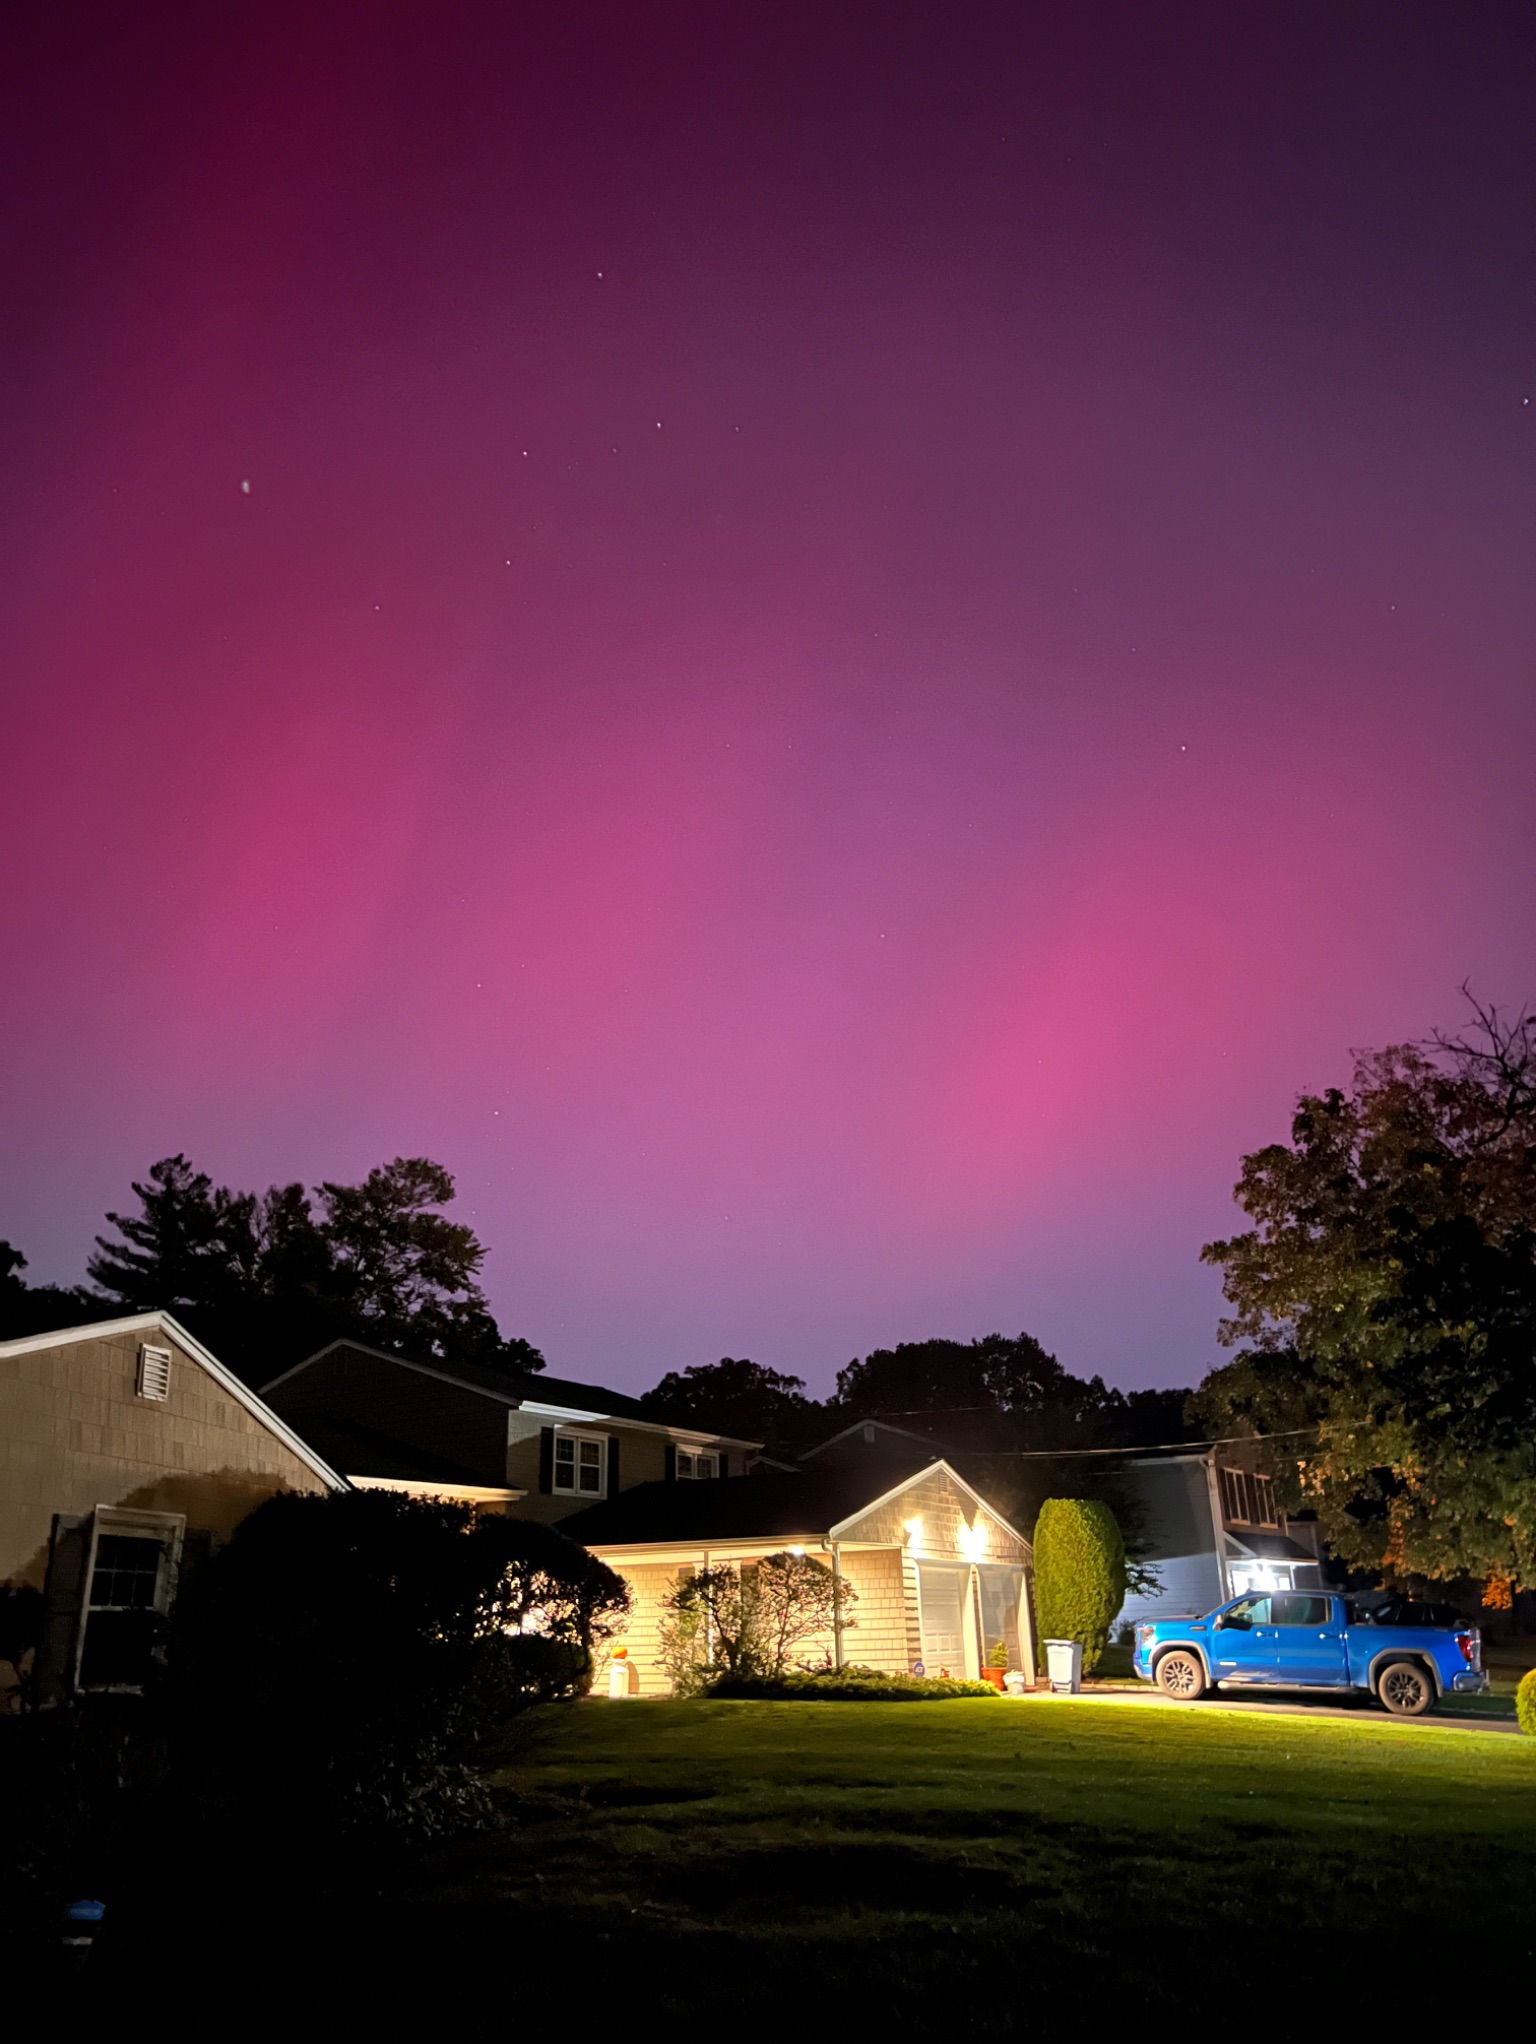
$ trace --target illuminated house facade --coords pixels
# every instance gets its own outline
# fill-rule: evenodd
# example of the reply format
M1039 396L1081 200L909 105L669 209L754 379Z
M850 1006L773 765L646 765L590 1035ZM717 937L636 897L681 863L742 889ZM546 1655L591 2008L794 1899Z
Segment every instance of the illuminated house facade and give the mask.
M666 1599L682 1579L708 1565L747 1566L784 1551L811 1554L845 1580L856 1594L840 1637L831 1632L801 1644L796 1657L807 1666L863 1665L894 1675L918 1668L931 1675L975 1678L996 1639L1005 1640L1011 1667L1034 1670L1034 1645L1030 1612L1032 1553L1029 1543L941 1459L893 1482L858 1466L705 1485L648 1483L577 1515L562 1528L625 1577L635 1600L626 1631L613 1642L625 1648L637 1694L665 1695L670 1683L656 1655Z
M1271 1478L1237 1465L1230 1452L1216 1449L1129 1458L1123 1473L1141 1509L1149 1559L1161 1581L1161 1594L1129 1596L1119 1615L1118 1625L1206 1610L1248 1590L1320 1587L1320 1556L1311 1522L1292 1524L1275 1504Z

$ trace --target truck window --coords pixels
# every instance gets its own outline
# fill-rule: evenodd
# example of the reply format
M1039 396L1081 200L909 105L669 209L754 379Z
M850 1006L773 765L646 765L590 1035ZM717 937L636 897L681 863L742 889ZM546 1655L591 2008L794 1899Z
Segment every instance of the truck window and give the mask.
M1221 1625L1237 1629L1250 1629L1271 1624L1270 1612L1272 1600L1269 1595L1255 1595L1241 1599L1224 1614L1220 1621Z
M1315 1628L1328 1626L1332 1619L1331 1601L1328 1597L1296 1594L1287 1594L1274 1597L1272 1623L1278 1627L1300 1627Z

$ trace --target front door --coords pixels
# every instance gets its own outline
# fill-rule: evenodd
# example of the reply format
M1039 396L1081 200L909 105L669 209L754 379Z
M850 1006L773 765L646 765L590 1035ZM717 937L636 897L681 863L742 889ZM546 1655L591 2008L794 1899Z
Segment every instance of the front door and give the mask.
M1284 1685L1327 1687L1342 1687L1346 1679L1346 1661L1343 1631L1338 1617L1339 1603L1331 1596L1293 1592L1273 1596L1271 1614L1275 1630L1276 1656L1275 1680Z
M957 1678L965 1675L964 1599L969 1580L969 1569L924 1563L918 1566L921 1635L925 1670L931 1678L946 1673Z
M1023 1667L1019 1614L1024 1585L1023 1567L985 1563L978 1569L983 1633L980 1645L984 1664L990 1660L998 1640L1002 1641L1007 1651L1007 1666L1015 1670Z
M1262 1684L1274 1682L1276 1669L1276 1635L1272 1622L1272 1596L1265 1594L1255 1594L1241 1598L1217 1619L1212 1641L1215 1680L1239 1683Z

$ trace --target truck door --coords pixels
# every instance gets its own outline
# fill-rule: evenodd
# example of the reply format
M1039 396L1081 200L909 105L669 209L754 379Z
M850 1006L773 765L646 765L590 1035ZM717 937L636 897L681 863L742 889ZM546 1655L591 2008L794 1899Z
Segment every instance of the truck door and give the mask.
M1269 1594L1251 1594L1239 1599L1216 1619L1212 1642L1215 1680L1237 1683L1263 1684L1275 1681L1276 1635L1270 1618L1273 1599Z
M1293 1593L1275 1595L1271 1602L1276 1652L1275 1680L1279 1685L1305 1687L1343 1687L1347 1680L1345 1644L1340 1600L1328 1595Z

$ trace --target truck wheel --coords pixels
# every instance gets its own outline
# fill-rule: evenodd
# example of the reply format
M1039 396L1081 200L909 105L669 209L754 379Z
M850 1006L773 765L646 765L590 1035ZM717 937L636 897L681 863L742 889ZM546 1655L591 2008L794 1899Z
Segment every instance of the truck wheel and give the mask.
M1386 1710L1394 1715L1416 1716L1424 1713L1436 1699L1433 1684L1423 1669L1412 1661L1391 1662L1381 1670L1378 1680L1378 1695Z
M1157 1664L1155 1675L1156 1682L1165 1694L1180 1700L1196 1700L1204 1694L1207 1687L1203 1665L1195 1654L1174 1650L1164 1655Z

